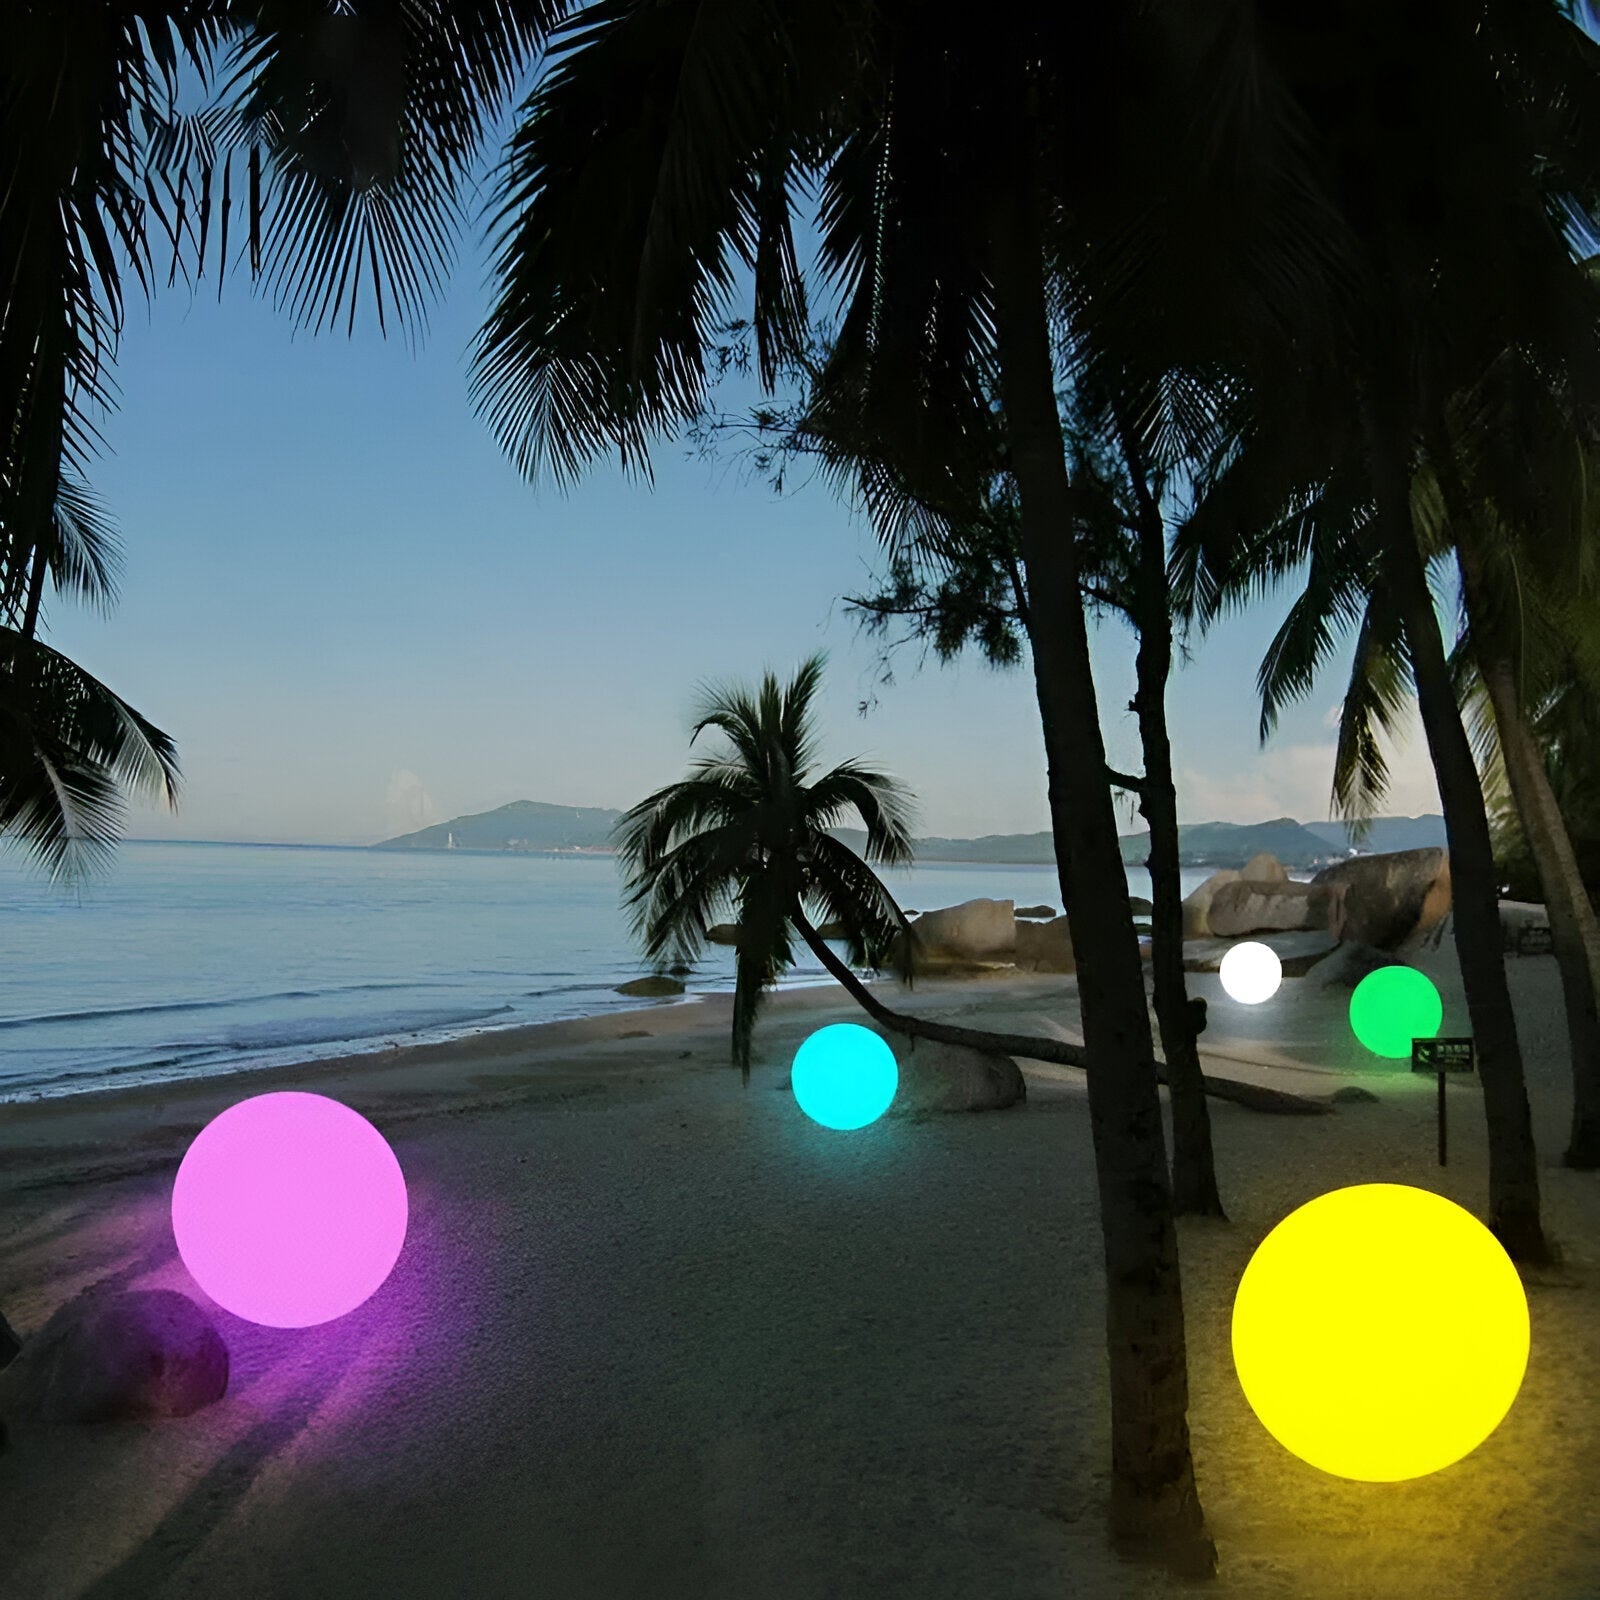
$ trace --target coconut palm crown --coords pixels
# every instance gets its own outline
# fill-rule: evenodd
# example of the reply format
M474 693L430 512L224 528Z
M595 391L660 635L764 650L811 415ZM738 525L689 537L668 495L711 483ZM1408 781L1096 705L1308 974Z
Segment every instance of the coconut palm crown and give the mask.
M852 966L892 967L909 981L911 943L905 916L869 864L902 865L912 860L910 795L896 780L850 759L810 781L815 759L814 701L826 659L820 653L805 661L785 687L768 671L756 693L734 686L709 690L691 732L691 744L708 728L722 732L728 748L695 760L690 776L648 796L619 819L614 836L624 865L633 932L657 965L699 958L716 914L732 904L738 928L732 1056L748 1084L752 1030L763 994L793 961L792 935L815 936L814 921L838 923ZM864 860L831 835L853 810L868 833Z

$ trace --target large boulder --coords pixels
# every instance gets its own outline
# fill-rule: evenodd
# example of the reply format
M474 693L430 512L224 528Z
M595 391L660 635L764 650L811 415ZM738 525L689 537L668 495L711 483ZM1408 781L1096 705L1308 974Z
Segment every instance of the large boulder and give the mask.
M1448 856L1443 849L1434 847L1354 857L1321 870L1312 881L1314 885L1343 890L1342 913L1332 927L1339 938L1391 951L1430 932L1451 908Z
M1287 869L1269 852L1261 852L1250 858L1240 873L1241 881L1248 883L1283 884L1290 881Z
M661 975L653 975L639 978L617 986L615 993L632 997L665 997L679 995L685 993L685 985L679 978Z
M1242 875L1235 869L1220 869L1193 890L1183 901L1183 935L1184 939L1212 937L1212 931L1209 922L1209 910L1216 893L1226 885L1240 881Z
M890 1110L890 1115L1004 1109L1026 1101L1026 1086L1020 1070L1011 1057L928 1040L903 1041L898 1038L892 1041L900 1071L899 1085Z
M1329 929L1332 925L1340 893L1332 887L1286 881L1281 883L1243 880L1219 887L1207 908L1207 922L1213 936L1228 938L1261 932Z
M1019 969L1039 972L1074 973L1076 966L1068 918L1062 916L1045 923L1017 922L1014 961Z
M1056 914L1052 906L1041 904L1035 906L1017 907L1014 914L1017 918L1042 919L1047 920L1053 918Z
M951 907L926 913L911 923L916 952L924 965L956 963L1009 963L1013 959L1018 939L1013 900L976 899Z
M737 924L725 923L711 926L706 933L707 940L712 943L727 945L737 945L740 935L740 929Z
M46 1422L98 1422L168 1418L189 1415L225 1395L230 1371L227 1347L208 1316L193 1300L173 1290L111 1291L91 1288L62 1306L27 1344L4 1376L8 1415Z

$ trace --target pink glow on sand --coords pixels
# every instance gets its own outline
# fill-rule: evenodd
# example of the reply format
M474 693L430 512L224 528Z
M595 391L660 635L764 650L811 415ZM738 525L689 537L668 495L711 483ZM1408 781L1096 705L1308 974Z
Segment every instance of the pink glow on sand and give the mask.
M254 1323L281 1328L310 1327L343 1316L367 1300L388 1277L404 1243L408 1217L407 1191L399 1163L383 1135L359 1113L328 1097L304 1092L274 1092L245 1099L220 1114L197 1135L179 1167L172 1198L172 1226L182 1261L200 1288L223 1308Z

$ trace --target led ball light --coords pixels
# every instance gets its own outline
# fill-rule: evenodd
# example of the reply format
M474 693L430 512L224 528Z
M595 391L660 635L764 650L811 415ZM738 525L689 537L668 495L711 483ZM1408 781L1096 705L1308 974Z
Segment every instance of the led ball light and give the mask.
M1219 977L1223 988L1230 998L1240 1003L1253 1005L1263 1003L1276 993L1282 981L1282 965L1277 953L1264 943L1247 941L1232 946L1223 957L1219 967Z
M1443 1004L1438 989L1424 973L1406 965L1383 966L1365 975L1352 993L1349 1009L1350 1024L1358 1040L1372 1053L1390 1059L1409 1058L1414 1039L1435 1037L1443 1021Z
M400 1254L408 1223L407 1189L398 1161L383 1135L359 1113L329 1097L303 1092L274 1092L243 1100L218 1115L196 1136L179 1167L172 1198L173 1229L180 1256L198 1286L220 1306L246 1320L278 1328L307 1328L343 1316L367 1300L385 1281Z
M824 1127L849 1131L872 1123L888 1109L898 1088L898 1066L891 1048L881 1036L857 1024L832 1024L816 1031L805 1039L794 1056L790 1084L801 1111Z
M1403 1185L1367 1184L1328 1192L1302 1206L1274 1227L1252 1256L1235 1295L1232 1323L1233 1356L1241 1385L1256 1416L1285 1449L1330 1475L1370 1482L1395 1482L1431 1474L1463 1458L1486 1440L1510 1410L1525 1374L1530 1344L1529 1307L1517 1272L1495 1237L1469 1212L1435 1193Z

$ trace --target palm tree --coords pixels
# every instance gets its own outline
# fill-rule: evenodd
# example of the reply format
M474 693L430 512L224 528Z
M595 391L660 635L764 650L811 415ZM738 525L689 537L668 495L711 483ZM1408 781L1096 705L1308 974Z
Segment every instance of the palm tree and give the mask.
M756 693L728 688L709 694L690 737L719 728L730 742L723 755L698 759L692 777L651 794L619 819L614 836L624 864L633 929L647 956L661 968L698 960L720 908L731 901L738 918L733 1058L747 1084L754 1023L765 991L793 961L792 930L866 1013L890 1033L1084 1069L1086 1050L1060 1040L966 1028L892 1010L860 980L856 968L893 969L907 985L912 982L916 945L906 918L868 863L907 864L911 859L908 798L895 780L850 761L807 783L816 744L811 716L824 658L814 655L785 687L769 672ZM1327 1107L1297 1096L1207 1075L1203 1091L1263 1113L1315 1115ZM869 834L865 862L830 833L853 808ZM842 926L849 961L842 961L818 929L831 921Z
M904 865L912 859L909 797L893 778L850 760L811 780L815 751L814 702L825 660L817 654L806 660L786 687L769 671L756 694L730 688L711 693L693 726L691 743L708 728L722 731L730 746L723 754L699 758L691 777L655 792L623 815L614 834L630 888L627 903L647 957L661 965L698 960L717 912L732 898L739 930L732 1038L734 1060L748 1084L752 1031L763 995L793 959L791 929L812 946L830 969L840 965L807 916L840 925L852 966L885 966L895 948L903 978L911 978L909 925L890 892L867 864ZM866 862L830 834L853 809L867 830Z
M95 590L93 507L84 483L115 393L111 376L129 293L214 273L219 285L238 259L305 326L353 320L358 299L371 299L381 325L416 329L445 276L462 194L490 124L563 6L558 0L417 0L402 6L331 8L322 0L203 0L131 7L111 0L68 6L27 2L8 8L0 72L0 459L0 618L10 631L0 651L0 829L34 849L53 872L74 872L105 856L117 833L121 786L172 797L172 744L83 670L36 644L47 586Z
M1535 732L1533 708L1549 700L1565 674L1579 692L1600 690L1600 647L1596 647L1597 553L1588 474L1594 451L1593 435L1559 415L1561 401L1509 351L1473 394L1451 407L1450 433L1430 441L1430 482L1417 504L1438 520L1438 535L1455 549L1466 628L1457 650L1466 692L1476 704L1479 761L1502 776L1536 866L1562 982L1574 1084L1574 1114L1564 1164L1586 1170L1600 1168L1600 925Z
M1167 574L1166 486L1174 470L1156 468L1148 451L1191 452L1210 412L1202 383L1171 374L1155 393L1092 401L1081 386L1066 396L1074 510L1085 597L1098 609L1118 613L1138 632L1136 711L1146 764L1142 777L1107 771L1114 785L1134 794L1150 826L1154 999L1173 1111L1172 1185L1176 1213L1222 1216L1196 1033L1183 978L1180 849L1165 698L1174 647L1172 599ZM859 442L865 430L848 393L829 389L829 349L823 340L784 374L805 396L792 411L760 407L748 418L709 418L695 430L706 441L731 430L754 437L753 456L780 489L794 459L819 456L834 486L864 508L889 556L890 585L876 596L851 598L850 604L881 632L892 617L911 617L913 638L931 639L941 660L951 660L971 641L998 667L1023 662L1022 642L1034 628L1020 548L1016 486L1006 469L1003 408L992 404L983 450L967 445L979 481L961 482L948 461L888 461L867 456ZM748 368L747 329L736 323L719 359Z
M1089 656L1064 457L1045 238L1088 138L1102 146L1113 124L1137 141L1140 122L1108 87L1121 79L1119 41L1136 16L1007 4L958 40L913 5L773 0L728 9L708 28L701 6L673 0L584 11L563 29L512 146L502 184L496 302L477 355L477 399L503 446L524 470L568 479L604 451L645 470L651 440L689 425L704 407L708 346L743 263L754 277L753 324L763 382L806 340L806 294L794 244L794 216L806 186L820 193L823 267L842 297L836 365L861 383L876 430L916 441L924 458L958 461L974 436L985 390L1000 394L1018 499L1020 550L1037 616L1032 663L1048 764L1052 826L1077 960L1107 1268L1113 1424L1112 1525L1118 1541L1190 1572L1215 1570L1189 1455L1182 1302L1159 1095L1138 944L1126 891Z

